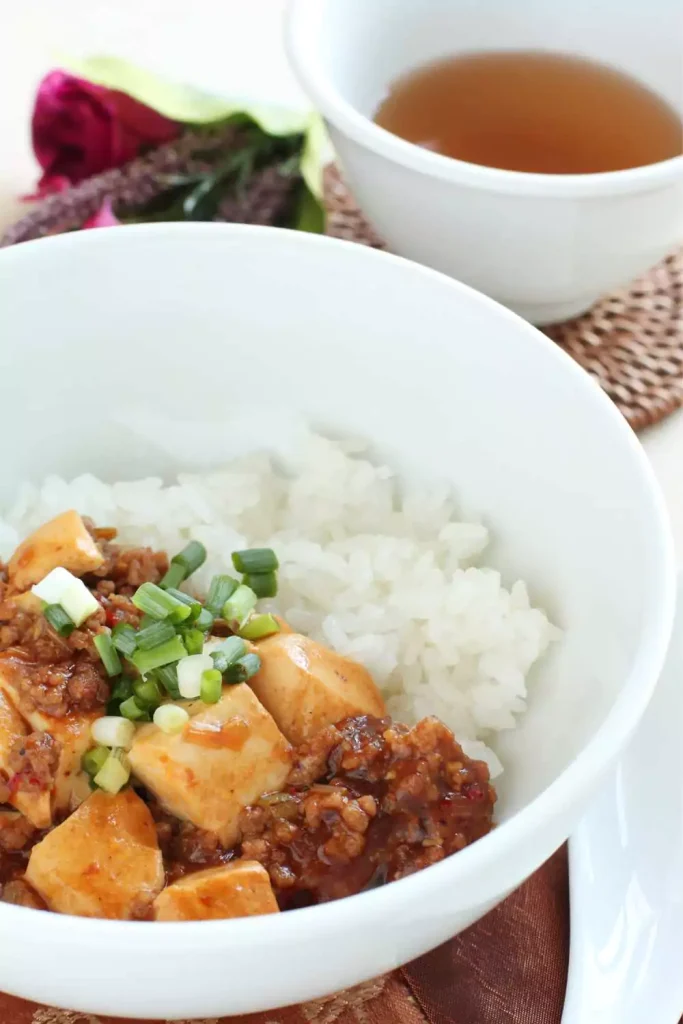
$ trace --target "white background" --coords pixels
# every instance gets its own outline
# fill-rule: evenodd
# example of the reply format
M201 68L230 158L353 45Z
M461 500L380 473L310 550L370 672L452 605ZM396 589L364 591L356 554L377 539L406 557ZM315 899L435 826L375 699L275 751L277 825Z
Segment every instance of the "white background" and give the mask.
M15 0L0 0L0 228L22 215L22 206L15 197L30 190L38 177L29 141L30 112L37 83L45 72L59 64L59 56L107 54L125 57L182 81L187 81L228 96L272 99L286 105L305 106L306 102L288 66L281 44L283 0ZM679 564L683 568L683 413L676 414L659 427L645 433L642 438L665 494L673 525Z

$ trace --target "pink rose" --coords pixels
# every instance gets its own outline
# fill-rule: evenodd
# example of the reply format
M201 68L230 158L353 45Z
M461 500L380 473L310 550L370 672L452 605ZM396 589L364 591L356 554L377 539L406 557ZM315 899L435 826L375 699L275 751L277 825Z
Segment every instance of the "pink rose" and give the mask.
M38 194L43 195L57 191L107 169L120 166L138 155L142 149L169 141L178 135L179 125L123 93L107 89L61 71L52 71L44 78L39 86L32 118L32 139L35 155L44 172L38 184Z

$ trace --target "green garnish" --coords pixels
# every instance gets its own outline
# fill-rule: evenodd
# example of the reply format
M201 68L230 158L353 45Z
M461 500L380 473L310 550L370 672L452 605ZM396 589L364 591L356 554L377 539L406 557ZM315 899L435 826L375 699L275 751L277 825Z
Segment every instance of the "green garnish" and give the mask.
M111 636L112 642L117 651L124 655L124 657L130 657L134 651L136 646L136 632L130 624L126 623L119 623L113 628Z
M240 625L247 619L257 602L257 595L248 587L242 584L238 586L232 595L225 603L223 607L222 616L228 623Z
M191 614L190 607L156 585L151 583L143 583L132 597L132 602L139 610L157 620L170 619L171 622L178 623L186 620Z
M145 675L153 670L180 660L187 655L187 651L180 637L176 635L171 639L150 650L138 650L131 656L131 660L141 675Z
M81 759L81 767L91 778L98 774L108 757L110 752L108 748L103 746L96 746L85 753Z
M207 608L202 608L199 615L193 623L194 627L203 633L207 633L212 627L214 623L215 617Z
M175 636L175 631L173 625L166 620L154 622L150 625L139 631L135 636L135 641L136 649L141 650L150 650L171 639Z
M159 586L163 589L177 588L185 579L185 571L183 565L171 563L167 571L160 581Z
M66 637L75 629L75 624L59 603L45 606L43 613L46 619L59 636Z
M158 706L161 702L162 698L162 694L158 684L154 679L148 679L144 680L137 680L133 686L136 702L141 707L148 709Z
M278 560L274 551L269 548L255 548L234 552L232 555L233 566L241 573L268 573L276 571L279 566Z
M119 711L120 715L132 721L149 721L150 717L148 709L140 705L134 696L132 696L120 704Z
M166 591L177 600L186 605L190 608L190 614L185 623L192 623L200 615L202 608L201 603L194 597L174 588L170 588Z
M112 701L116 700L121 701L128 699L133 693L133 682L135 681L128 676L122 676L113 683L110 698Z
M205 703L210 704L217 703L220 699L222 692L222 686L223 680L221 672L215 669L203 671L201 679L200 699Z
M120 675L122 670L122 665L118 654L111 637L108 633L100 633L95 636L93 640L94 645L101 659L108 677L112 677Z
M224 674L224 681L231 684L245 682L257 673L261 666L261 660L257 654L249 653L229 666Z
M223 674L231 664L233 664L247 653L247 644L239 637L233 636L225 639L220 646L211 652L211 657L214 663L214 668Z
M189 542L183 550L171 559L171 564L168 571L162 579L160 584L162 588L176 588L203 564L206 559L206 549L202 543L193 540Z
M183 631L182 636L188 655L202 654L204 642L204 633L194 627Z
M153 675L173 700L178 700L181 696L179 688L177 673L177 669L174 664L170 664L157 669Z
M271 598L277 596L278 586L277 574L274 572L266 572L264 573L253 573L245 574L243 578L243 583L254 591L259 599L264 598Z
M242 638L249 640L257 640L276 633L280 631L280 625L272 614L262 614L260 615L254 615L240 628L239 633Z
M221 614L224 604L238 588L238 581L228 575L216 575L212 578L205 604L205 608L212 614L217 617Z

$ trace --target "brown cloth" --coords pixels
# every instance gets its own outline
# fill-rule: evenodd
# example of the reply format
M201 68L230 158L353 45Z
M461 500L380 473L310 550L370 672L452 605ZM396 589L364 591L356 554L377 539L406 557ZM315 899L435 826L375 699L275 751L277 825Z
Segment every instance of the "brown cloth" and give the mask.
M388 976L328 998L292 1008L239 1017L205 1018L196 1024L388 1024L560 1024L567 973L569 934L569 911L566 849L562 849L501 905L457 938ZM50 1009L0 994L0 1024L110 1024L114 1018Z

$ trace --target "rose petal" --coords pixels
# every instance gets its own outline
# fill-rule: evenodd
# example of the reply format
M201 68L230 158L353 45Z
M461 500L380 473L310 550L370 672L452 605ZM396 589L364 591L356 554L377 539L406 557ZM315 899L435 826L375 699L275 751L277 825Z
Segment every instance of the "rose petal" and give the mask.
M83 229L87 229L105 227L119 226L121 223L113 212L112 204L110 199L106 198L103 202L98 212L89 217L82 226Z

